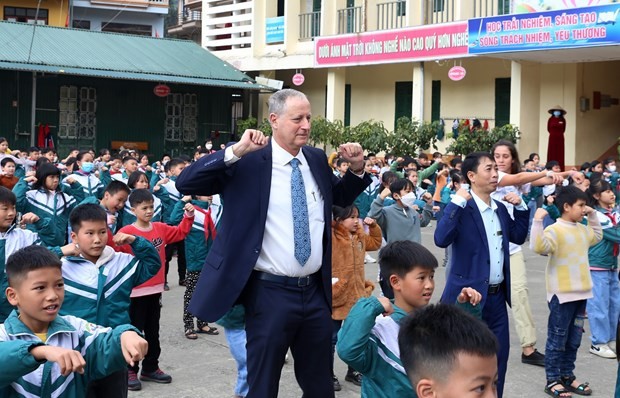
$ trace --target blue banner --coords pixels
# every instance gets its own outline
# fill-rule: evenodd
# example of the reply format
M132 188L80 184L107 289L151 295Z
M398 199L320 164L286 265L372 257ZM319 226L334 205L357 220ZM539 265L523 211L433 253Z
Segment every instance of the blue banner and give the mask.
M284 42L284 17L275 17L271 18L266 18L266 44L280 43Z
M485 18L472 19L468 20L469 48L469 54L481 54L571 48L610 45L620 44L620 26L617 22L620 12L620 3L600 6L569 9L537 13L507 15Z

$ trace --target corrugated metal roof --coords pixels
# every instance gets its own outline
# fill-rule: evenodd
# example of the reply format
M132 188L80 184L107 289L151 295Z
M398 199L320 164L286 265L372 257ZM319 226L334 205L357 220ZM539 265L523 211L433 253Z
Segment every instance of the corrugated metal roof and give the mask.
M156 38L130 35L7 22L2 21L0 25L0 68L7 69L33 71L123 79L242 88L247 89L259 89L266 88L253 82L251 78L224 61L218 58L192 41Z

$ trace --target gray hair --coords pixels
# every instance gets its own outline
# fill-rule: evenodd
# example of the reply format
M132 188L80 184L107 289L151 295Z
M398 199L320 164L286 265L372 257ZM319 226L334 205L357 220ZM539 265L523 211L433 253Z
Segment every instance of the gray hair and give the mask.
M301 99L308 100L306 95L299 91L292 89L283 89L272 94L268 101L269 111L270 115L272 113L279 116L285 111L285 107L286 103L289 98L296 97Z

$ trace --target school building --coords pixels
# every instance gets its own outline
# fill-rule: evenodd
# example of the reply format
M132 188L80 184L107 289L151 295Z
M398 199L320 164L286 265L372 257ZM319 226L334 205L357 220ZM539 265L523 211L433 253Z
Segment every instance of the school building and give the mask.
M448 133L454 120L477 118L491 127L511 123L519 126L523 135L518 145L522 157L537 151L545 161L548 139L547 124L549 108L560 104L567 112L565 139L566 165L574 165L610 154L617 155L620 85L614 74L620 66L620 4L610 0L591 1L471 0L203 0L201 10L202 46L251 76L262 77L267 85L298 88L310 97L314 114L353 125L371 119L382 121L389 130L400 116L408 116L427 121L443 119ZM266 94L258 94L252 113L266 118ZM447 138L440 145L440 150L450 143Z

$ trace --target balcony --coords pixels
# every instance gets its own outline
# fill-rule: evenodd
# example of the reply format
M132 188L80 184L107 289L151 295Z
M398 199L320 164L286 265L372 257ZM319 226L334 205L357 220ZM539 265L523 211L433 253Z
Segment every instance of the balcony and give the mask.
M299 22L300 32L299 41L306 41L311 40L315 37L320 36L320 23L321 13L319 10L314 12L306 13L299 15Z
M197 30L201 29L202 13L201 11L192 11L186 7L178 16L178 24L174 26L170 26L168 30L169 34L181 38L191 38L191 36L195 34Z
M468 19L469 18L476 18L502 15L510 13L511 4L511 0L473 0L469 2L464 2L461 0L426 0L423 4L424 9L423 12L426 24L444 23Z
M252 44L252 28L253 0L204 0L202 12L202 17L205 22L205 31L202 32L203 36L203 44L209 51L221 51L233 49L250 48Z
M407 25L406 16L406 2L403 0L399 0L377 4L377 29L382 30L395 29L404 27Z
M169 4L169 0L91 0L91 4L92 4L121 7L124 8L128 7L131 8L142 8L155 7L168 8Z
M348 7L344 9L337 10L337 18L338 34L351 33L358 33L362 32L362 9L361 5L356 7Z

